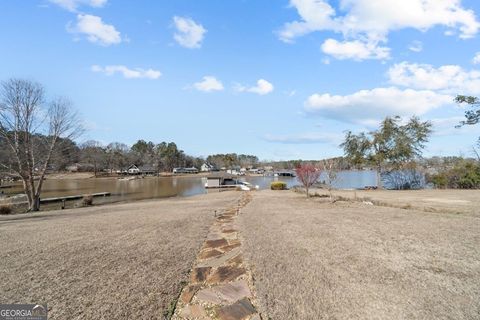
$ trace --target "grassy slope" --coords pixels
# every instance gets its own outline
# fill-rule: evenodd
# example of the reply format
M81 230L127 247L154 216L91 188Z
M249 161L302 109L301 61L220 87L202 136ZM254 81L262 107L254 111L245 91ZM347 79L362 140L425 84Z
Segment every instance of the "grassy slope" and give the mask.
M188 280L188 273L213 219L213 210L221 209L239 195L233 192L206 195L195 197L153 201L42 213L26 219L23 215L0 218L0 280L0 300L4 303L49 303L49 319L162 319L162 313L176 297L180 290L182 281Z
M244 209L241 218L242 231L246 241L246 255L253 267L259 299L264 313L275 320L290 319L478 319L480 312L480 222L477 215L442 214L365 205L357 203L341 203L331 204L315 199L306 200L304 196L288 191L263 191L257 193L252 203Z

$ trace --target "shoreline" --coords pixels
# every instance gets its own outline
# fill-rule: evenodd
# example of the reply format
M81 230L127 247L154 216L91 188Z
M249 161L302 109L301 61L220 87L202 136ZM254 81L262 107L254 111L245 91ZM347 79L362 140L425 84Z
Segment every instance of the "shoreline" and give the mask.
M350 201L364 203L377 206L392 207L402 209L414 209L427 212L450 213L462 214L471 212L474 208L478 190L458 189L433 189L411 190L377 190L333 189L332 193L336 201ZM86 206L80 205L82 200L70 200L66 201L67 207L62 210L83 209L93 207L101 207L118 204L139 203L147 201L154 201L179 198L177 199L182 199L222 192L233 192L238 191L231 189L205 189L205 193L181 195L181 194L133 199L116 199L109 201L95 203L95 197L92 205ZM32 214L23 210L26 206L27 202L17 203L9 203L7 199L0 199L0 205L12 206L14 211L13 213L6 215L0 215L0 217ZM329 197L329 193L327 189L319 188L312 188L310 191L310 199L315 200ZM60 201L47 204L42 204L42 208L47 208L37 212L47 212L59 210L62 202ZM112 193L107 199L115 198L118 194ZM290 191L294 192L296 190L291 187ZM149 178L159 178L157 177L146 177ZM253 192L260 192L268 189ZM101 200L105 197L99 197Z
M197 198L203 200L210 198L216 198L214 195L220 192L211 192L213 193L198 194L187 196L175 196L158 198L122 200L106 203L95 204L88 206L73 207L73 208L42 210L35 212L27 212L15 213L7 215L0 215L0 222L11 220L19 220L38 217L55 216L63 214L67 214L71 215L76 214L81 214L84 212L108 210L125 205L145 205L162 202L171 201L194 200ZM240 192L235 190L228 190L232 192ZM237 196L241 193L234 193L236 194L231 196ZM223 191L219 193L225 193Z
M216 189L214 190L203 193L188 195L180 195L180 194L169 196L157 197L138 199L121 199L95 204L95 197L92 205L84 206L80 205L76 206L74 205L83 200L69 200L65 202L68 204L73 204L74 206L61 209L57 207L61 205L61 201L42 205L40 211L34 212L26 212L27 202L8 204L10 203L2 203L0 198L0 206L3 205L12 206L14 211L16 207L21 207L26 209L4 215L0 215L0 221L2 217L9 217L29 215L37 215L41 213L56 211L64 212L68 210L78 210L99 207L106 207L112 205L116 205L138 203L167 200L172 199L182 199L198 197L216 193L231 192L237 192L237 190L231 189ZM88 194L84 195L88 197ZM41 209L47 207L47 209Z

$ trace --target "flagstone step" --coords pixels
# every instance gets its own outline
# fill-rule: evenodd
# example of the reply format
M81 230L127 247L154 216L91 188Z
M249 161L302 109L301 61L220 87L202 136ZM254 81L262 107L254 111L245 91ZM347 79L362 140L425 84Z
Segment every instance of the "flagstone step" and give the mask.
M236 218L242 208L250 202L252 196L245 192L235 206L224 210L223 214L217 216L199 253L195 265L190 274L190 283L182 291L173 319L178 320L194 319L221 320L262 320L253 304L254 298L252 287L252 276L244 261L242 251L242 245L236 223Z

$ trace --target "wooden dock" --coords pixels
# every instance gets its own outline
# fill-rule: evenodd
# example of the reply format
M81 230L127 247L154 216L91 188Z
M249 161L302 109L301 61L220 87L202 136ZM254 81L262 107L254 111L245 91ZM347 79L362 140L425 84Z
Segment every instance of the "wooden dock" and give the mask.
M109 192L103 192L99 193L90 194L82 195L77 195L60 197L56 197L40 199L40 203L47 203L64 201L75 200L81 199L87 196L98 197L104 197L109 196L112 194Z

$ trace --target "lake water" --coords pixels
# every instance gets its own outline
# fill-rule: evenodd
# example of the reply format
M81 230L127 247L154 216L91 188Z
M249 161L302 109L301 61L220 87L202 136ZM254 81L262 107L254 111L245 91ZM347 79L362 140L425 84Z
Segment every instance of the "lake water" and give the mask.
M189 196L207 193L207 191L204 187L206 179L198 176L183 176L181 177L147 177L142 179L128 180L120 180L116 178L81 179L75 180L46 180L43 187L42 198L57 197L62 196L110 192L112 196L106 197L98 197L94 199L94 203L98 204L125 201L182 196ZM333 184L335 188L347 189L354 188L360 188L376 184L376 173L373 171L344 171L339 173L336 180ZM270 182L278 180L286 182L289 188L299 184L297 178L285 177L278 177L248 176L239 178L253 184L258 185L260 189L266 189L270 187ZM5 194L15 194L22 193L21 185L16 185L14 188L2 189ZM72 207L79 203L79 201L71 201L66 207ZM211 190L208 192L220 192L217 190ZM59 206L59 204L53 204L47 206ZM326 179L322 175L321 180Z

